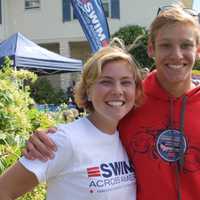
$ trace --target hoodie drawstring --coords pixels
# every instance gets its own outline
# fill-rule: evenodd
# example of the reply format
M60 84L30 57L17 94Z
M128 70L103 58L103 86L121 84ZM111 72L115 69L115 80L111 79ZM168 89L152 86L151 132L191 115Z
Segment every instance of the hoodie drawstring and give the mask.
M184 163L184 154L183 154L180 159L176 162L176 177L178 196L178 200L181 200L181 195L180 178L180 172L182 171ZM186 108L187 96L184 96L182 100L181 108L180 119L180 131L183 135L183 136L185 135L184 130L184 122L185 112ZM172 118L173 112L172 114L173 108L173 102L171 103L170 101L170 108L171 114L170 114ZM171 118L170 123L174 124Z

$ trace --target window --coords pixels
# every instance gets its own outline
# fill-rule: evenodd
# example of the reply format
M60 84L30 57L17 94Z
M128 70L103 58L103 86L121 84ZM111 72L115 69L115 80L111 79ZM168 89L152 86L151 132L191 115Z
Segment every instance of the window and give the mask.
M0 24L2 24L2 1L0 0Z
M120 0L102 0L103 8L104 6L105 16L107 17L115 19L120 19ZM63 22L70 21L78 18L74 15L73 9L71 5L70 0L62 0L63 4Z
M120 19L120 0L110 0L111 4L111 18L116 19Z
M120 0L102 0L103 8L104 8L105 16L113 19L120 19Z
M62 5L63 9L63 22L70 21L71 19L71 13L70 4L70 0L62 0L63 6Z
M25 0L25 9L29 9L40 8L40 0Z
M71 5L71 12L73 16L70 18L74 19L78 19L77 18L73 10L73 9Z
M110 11L109 4L109 0L102 0L102 2L105 14L106 17L110 17Z

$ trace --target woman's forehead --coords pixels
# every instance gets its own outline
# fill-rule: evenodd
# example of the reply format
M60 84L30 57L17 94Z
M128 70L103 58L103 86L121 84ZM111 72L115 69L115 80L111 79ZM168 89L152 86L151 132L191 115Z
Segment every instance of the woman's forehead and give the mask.
M131 69L132 71L134 67L133 66L128 60L121 59L119 60L114 60L107 62L106 63L102 65L102 70L100 71L105 71L105 70L107 71L112 70L116 70L114 69L118 70L120 68L128 69L130 71Z

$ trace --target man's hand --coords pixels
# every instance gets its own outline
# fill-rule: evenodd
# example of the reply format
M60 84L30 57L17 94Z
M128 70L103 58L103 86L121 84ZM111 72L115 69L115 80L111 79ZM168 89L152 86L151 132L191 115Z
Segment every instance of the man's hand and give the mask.
M50 128L46 131L36 131L32 134L27 142L25 149L22 152L22 153L27 159L32 160L38 159L42 161L46 161L53 158L54 156L54 150L55 152L57 148L56 146L50 138L49 138L47 133L55 133L57 129L55 128Z

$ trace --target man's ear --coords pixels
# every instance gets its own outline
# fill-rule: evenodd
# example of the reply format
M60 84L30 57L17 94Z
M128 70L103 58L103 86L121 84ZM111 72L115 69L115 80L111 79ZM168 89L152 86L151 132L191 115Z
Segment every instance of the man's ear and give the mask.
M200 60L200 44L197 48L196 56L196 60Z
M147 49L147 53L150 58L153 58L154 56L154 47L151 41L149 40L148 39Z

